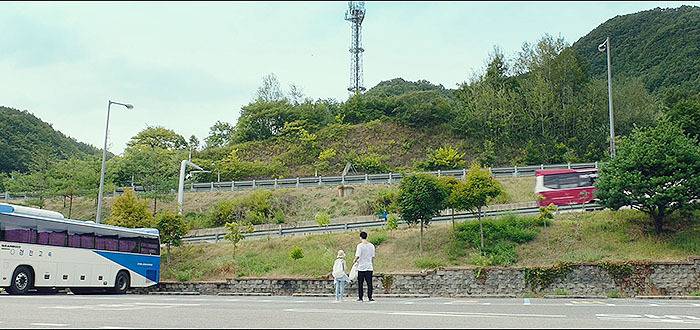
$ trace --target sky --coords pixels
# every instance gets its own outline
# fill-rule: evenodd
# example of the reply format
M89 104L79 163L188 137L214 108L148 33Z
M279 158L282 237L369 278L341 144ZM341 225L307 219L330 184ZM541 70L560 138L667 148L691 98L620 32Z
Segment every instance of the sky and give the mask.
M121 154L129 139L147 126L162 126L174 130L186 138L195 134L202 142L217 119L235 124L242 106L252 101L264 74L275 73L285 89L292 83L301 87L307 98L347 100L350 69L350 23L344 20L347 2L4 2L0 6L0 105L29 111L65 134L102 149L108 100L134 104L133 110L113 106L110 119L108 151ZM700 1L688 2L371 2L366 3L366 15L363 25L364 83L369 88L384 80L400 77L409 80L425 79L451 89L483 69L488 54L498 45L508 57L516 54L524 42L533 42L545 34L564 37L571 44L610 18L649 9L700 5Z

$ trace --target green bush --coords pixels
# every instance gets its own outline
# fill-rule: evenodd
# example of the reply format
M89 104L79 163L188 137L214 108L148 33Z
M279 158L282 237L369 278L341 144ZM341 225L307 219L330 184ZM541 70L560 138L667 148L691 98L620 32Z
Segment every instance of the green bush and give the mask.
M376 232L371 235L368 240L371 243L376 246L378 246L388 239L388 235L386 233L382 232Z
M465 153L461 153L456 149L450 146L446 146L430 151L426 160L417 163L417 167L423 169L432 171L439 170L444 170L461 169L466 168Z
M316 223L320 226L324 227L329 225L331 223L331 219L329 214L325 212L321 211L321 212L316 213L315 218Z
M445 265L445 263L432 257L421 257L415 261L415 266L420 269L434 269L438 268L446 266Z
M254 224L260 224L270 222L273 212L271 203L272 193L266 190L257 190L249 194L242 195L230 200L225 200L216 204L210 212L210 222L215 226L222 226L228 222L248 222Z
M473 258L472 263L483 265L509 265L517 262L517 245L531 241L536 237L540 229L548 220L535 217L521 217L514 215L507 215L497 219L483 220L483 226L485 245L483 250L484 256L477 258ZM475 221L470 221L458 224L455 233L456 238L470 246L476 248L480 247L480 238L479 223Z
M386 227L387 230L394 230L398 229L398 223L399 219L397 215L395 214L389 214L388 217Z
M284 224L285 222L285 215L283 211L279 210L276 210L274 214L274 222L277 224Z
M388 157L383 157L379 155L375 154L368 154L366 155L358 156L353 159L352 162L357 170L361 172L370 174L377 173L384 173L389 172L390 168L385 162Z
M298 246L294 246L290 251L289 255L291 259L296 260L301 259L304 257L303 250L302 248Z

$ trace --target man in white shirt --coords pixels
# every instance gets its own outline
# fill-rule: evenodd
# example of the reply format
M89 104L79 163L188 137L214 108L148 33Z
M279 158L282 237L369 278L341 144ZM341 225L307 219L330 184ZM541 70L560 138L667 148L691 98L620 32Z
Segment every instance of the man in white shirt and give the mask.
M367 291L368 301L374 301L372 297L373 289L372 283L373 265L373 259L375 256L375 246L371 243L367 241L367 233L363 231L360 234L361 242L357 245L354 263L357 263L358 297L358 301L363 301L363 282L367 282L368 287Z

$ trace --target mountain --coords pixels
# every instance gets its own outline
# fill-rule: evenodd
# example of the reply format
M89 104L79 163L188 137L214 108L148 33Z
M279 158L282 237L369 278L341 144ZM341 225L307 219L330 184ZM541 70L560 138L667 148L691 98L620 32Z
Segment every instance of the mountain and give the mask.
M607 73L606 56L598 51L598 45L604 42L607 36L611 37L611 51L612 73L614 77L640 77L651 92L660 92L672 88L679 88L695 93L700 92L700 6L682 6L677 8L663 9L659 8L627 15L617 16L605 22L571 45L589 66L589 74L595 77L605 77Z
M0 106L0 173L7 173L14 171L27 172L35 165L40 165L55 159L66 159L71 157L98 154L99 150L92 146L75 140L52 128L50 124L44 122L29 112Z

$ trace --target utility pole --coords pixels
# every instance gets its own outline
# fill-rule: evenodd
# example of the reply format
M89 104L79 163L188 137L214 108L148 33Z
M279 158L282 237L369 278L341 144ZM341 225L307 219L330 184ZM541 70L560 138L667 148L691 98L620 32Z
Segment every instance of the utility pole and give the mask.
M615 146L614 118L613 113L612 88L611 68L610 39L608 36L604 42L597 47L600 52L606 52L607 56L607 65L608 87L609 122L610 136L610 152L611 158L614 158L616 153Z
M185 175L186 169L188 165L198 170L190 173L203 172L207 173L211 171L205 171L199 166L195 164L189 160L183 160L181 163L179 176L178 195L177 202L178 200L178 214L182 216L184 204L184 187Z

